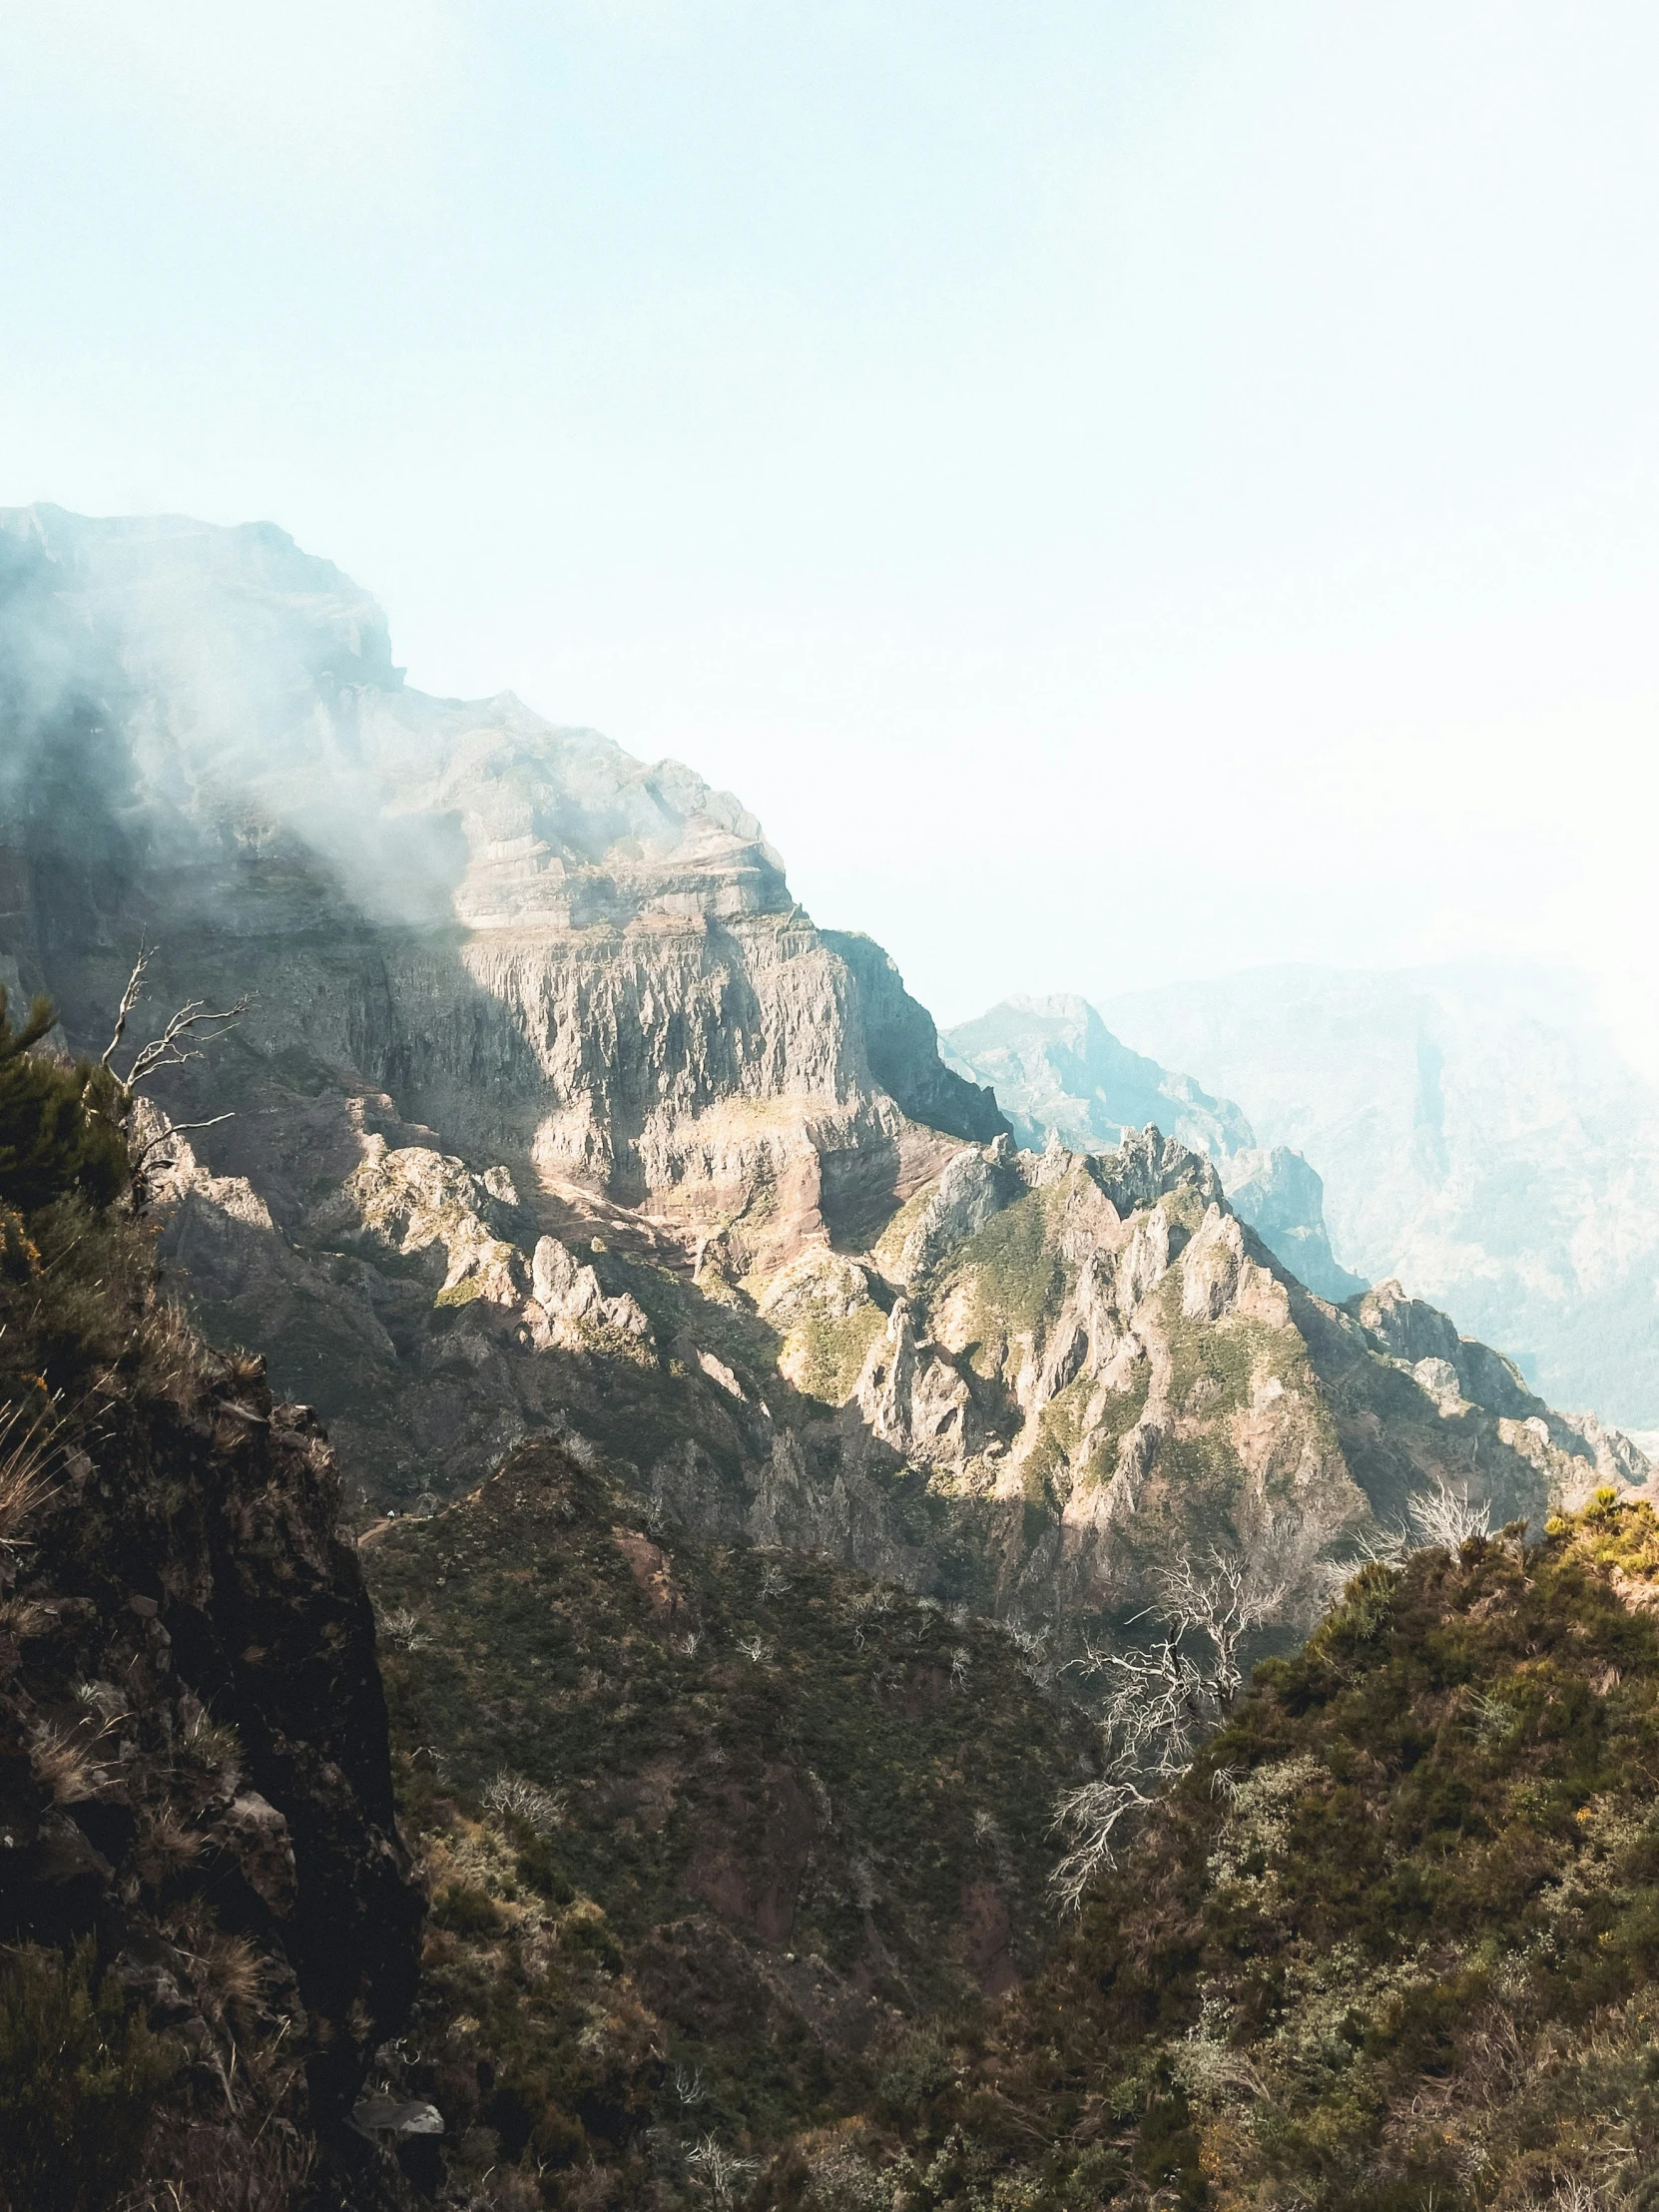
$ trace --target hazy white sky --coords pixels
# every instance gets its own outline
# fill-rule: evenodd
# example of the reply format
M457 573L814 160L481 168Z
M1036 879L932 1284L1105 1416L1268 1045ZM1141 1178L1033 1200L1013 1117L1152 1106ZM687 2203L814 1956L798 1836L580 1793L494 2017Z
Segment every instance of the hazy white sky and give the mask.
M413 681L444 693L514 689L554 719L598 725L637 754L682 756L758 810L816 917L878 935L944 1021L1016 988L1121 989L1273 959L1388 964L1497 949L1587 963L1659 1059L1653 872L1659 561L1659 12L1647 4L1026 0L296 1L251 10L176 0L57 0L0 13L0 501L276 520L377 592Z

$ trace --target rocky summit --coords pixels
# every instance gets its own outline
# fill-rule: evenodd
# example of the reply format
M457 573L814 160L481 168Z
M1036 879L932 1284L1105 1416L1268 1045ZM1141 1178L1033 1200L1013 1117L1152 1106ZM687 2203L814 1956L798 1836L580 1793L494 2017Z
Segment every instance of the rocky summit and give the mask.
M1363 1280L1339 1264L1330 1247L1321 1177L1302 1154L1284 1145L1261 1146L1242 1110L1232 1100L1213 1098L1190 1076L1173 1072L1122 1044L1088 1002L1074 994L1011 998L945 1034L945 1057L956 1071L993 1087L999 1104L1019 1140L1041 1149L1052 1135L1080 1150L1113 1148L1132 1130L1154 1122L1215 1163L1234 1210L1310 1289L1340 1301L1366 1288Z
M0 1435L0 1757L27 1851L0 1889L23 1963L0 1991L0 2037L55 2083L47 2012L97 2014L65 2111L104 2064L129 2067L123 2188L153 2144L179 2205L197 2153L270 2166L270 2203L495 2205L1027 2203L948 2178L989 2172L918 2119L945 2087L971 2120L987 2007L1028 1982L1042 2018L1051 1909L1113 1873L1109 1823L1054 1869L1091 1807L1147 1808L1261 1658L1292 1653L1357 1569L1380 1591L1412 1548L1602 1516L1651 1480L1637 1443L1592 1415L1555 1412L1506 1360L1392 1278L1367 1287L1332 1255L1318 1174L1221 1098L1122 1047L1082 1000L1011 1001L940 1041L879 946L807 915L754 815L690 771L545 722L515 699L437 700L406 686L374 602L274 527L87 520L39 507L0 516L0 981L29 1026L0 1029L0 1376L63 1466L6 1521ZM1100 1689L1165 1667L1164 1764L1124 1767L1120 1708ZM1196 1671L1171 1588L1232 1590L1216 1676ZM1151 2119L1187 2077L1157 2057L1131 2148L1077 2172L1161 2175ZM195 1015L130 1093L136 1047ZM237 2052L258 2057L256 2100L239 2103Z
M1388 972L1313 967L1270 968L1132 994L1105 1005L1112 1027L1143 1050L1193 1070L1240 1101L1264 1142L1301 1149L1321 1169L1332 1236L1347 1262L1375 1280L1397 1275L1513 1355L1541 1392L1645 1429L1659 1426L1659 1087L1621 1044L1592 985L1570 972L1497 962Z

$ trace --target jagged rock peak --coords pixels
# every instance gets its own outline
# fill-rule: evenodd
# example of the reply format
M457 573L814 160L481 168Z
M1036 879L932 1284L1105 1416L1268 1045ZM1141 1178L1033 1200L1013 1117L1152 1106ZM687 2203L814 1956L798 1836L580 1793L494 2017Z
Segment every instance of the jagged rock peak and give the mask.
M950 1030L943 1041L948 1065L994 1089L1018 1141L1039 1148L1052 1137L1085 1151L1115 1147L1132 1128L1153 1121L1216 1164L1233 1206L1283 1263L1320 1296L1340 1301L1365 1286L1333 1256L1324 1218L1322 1178L1301 1154L1284 1146L1263 1148L1240 1107L1122 1044L1088 1001L1074 994L1009 997L980 1017Z

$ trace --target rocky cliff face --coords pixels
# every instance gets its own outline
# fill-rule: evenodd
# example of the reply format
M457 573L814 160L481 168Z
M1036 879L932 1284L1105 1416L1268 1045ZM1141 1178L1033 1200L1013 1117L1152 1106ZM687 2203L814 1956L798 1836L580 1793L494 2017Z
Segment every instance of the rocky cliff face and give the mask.
M1153 1122L1216 1164L1235 1211L1300 1280L1320 1296L1341 1301L1363 1289L1363 1280L1336 1262L1326 1227L1322 1178L1301 1154L1283 1145L1261 1146L1240 1107L1121 1044L1089 1003L1074 995L1011 998L948 1033L944 1042L949 1065L967 1078L990 1085L1019 1140L1040 1150L1052 1135L1076 1149L1111 1148L1128 1132Z
M235 1117L164 1147L169 1254L213 1332L267 1353L276 1382L329 1418L362 1511L429 1509L536 1431L597 1442L651 1507L697 1533L801 1548L980 1607L1053 1618L1136 1611L1173 1547L1241 1546L1282 1596L1286 1621L1310 1617L1325 1555L1441 1474L1530 1516L1594 1477L1604 1446L1462 1353L1425 1377L1376 1327L1310 1292L1318 1178L1284 1161L1242 1176L1264 1228L1258 1238L1202 1153L1156 1130L1018 1152L989 1093L940 1063L931 1022L869 940L819 930L794 902L752 816L672 763L646 769L590 733L555 731L510 698L460 705L403 688L378 613L348 581L270 530L85 523L42 509L11 519L6 676L18 779L6 799L5 950L59 996L71 1039L101 1041L139 936L161 940L154 999L255 994L249 1019L163 1096L175 1123ZM1235 1171L1252 1158L1236 1111L1179 1083L1171 1103Z
M625 1210L569 1212L556 1236L528 1213L506 1172L369 1132L364 1154L284 1236L264 1216L251 1183L207 1176L175 1141L170 1246L221 1332L270 1345L326 1406L371 1499L429 1512L465 1469L487 1465L520 1436L546 1430L598 1443L663 1519L696 1534L810 1551L978 1609L1060 1620L1134 1612L1175 1550L1243 1549L1292 1621L1312 1617L1326 1585L1321 1563L1439 1479L1491 1498L1501 1518L1542 1516L1599 1481L1644 1482L1647 1464L1627 1438L1552 1414L1499 1357L1390 1284L1342 1309L1313 1297L1230 1211L1210 1163L1150 1130L1108 1155L1017 1152L1008 1138L959 1147L863 1247L837 1247L826 1231L737 1275L730 1245L693 1255Z
M989 1098L939 1065L931 1023L868 940L828 937L799 910L753 816L677 763L640 764L592 732L554 730L508 695L477 704L433 700L405 688L390 659L383 617L350 581L265 525L226 531L184 522L90 523L48 508L0 517L0 664L9 739L4 787L3 943L30 985L49 970L71 1037L96 1033L142 934L162 940L155 991L253 993L243 1068L248 1113L282 1121L287 1089L346 1081L381 1086L456 1143L508 1151L545 1185L568 1179L636 1206L653 1196L702 1230L727 1227L761 1184L787 1189L811 1221L823 1158L848 1148L888 1154L896 1188L907 1110L956 1135L990 1135L1001 1125Z

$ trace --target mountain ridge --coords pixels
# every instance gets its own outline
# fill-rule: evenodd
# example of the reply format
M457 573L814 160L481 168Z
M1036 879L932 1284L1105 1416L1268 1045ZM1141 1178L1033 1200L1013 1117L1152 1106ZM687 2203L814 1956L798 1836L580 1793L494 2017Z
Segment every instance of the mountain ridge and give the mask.
M1518 1355L1544 1394L1647 1429L1659 1424L1659 1096L1592 1015L1593 992L1569 974L1484 963L1397 971L1278 967L1112 999L1106 1011L1121 1033L1237 1096L1268 1141L1300 1147L1321 1166L1334 1233L1347 1258L1373 1278L1397 1275Z
M1365 1289L1364 1280L1336 1262L1324 1218L1322 1180L1305 1157L1285 1146L1261 1147L1243 1111L1231 1100L1212 1097L1192 1077L1173 1072L1121 1043L1091 1004L1076 993L1008 997L979 1017L944 1033L945 1058L964 1076L994 1085L1001 1107L1022 1139L1040 1150L1052 1135L1077 1148L1116 1145L1128 1129L1166 1121L1177 1138L1216 1163L1235 1209L1312 1290L1339 1303Z
M14 802L0 862L1 949L56 993L70 1040L97 1044L127 975L125 946L165 939L146 978L154 999L254 998L214 1060L179 1069L157 1100L173 1122L216 1124L172 1146L168 1248L211 1326L261 1345L283 1382L329 1414L362 1511L384 1509L477 1477L524 1434L577 1420L634 1464L642 1487L703 1531L830 1549L852 1566L926 1583L966 1543L981 1601L999 1606L1132 1605L1152 1554L1133 1531L1155 1496L1194 1540L1200 1526L1287 1553L1296 1618L1313 1617L1318 1553L1427 1469L1480 1468L1516 1511L1606 1473L1607 1447L1537 1403L1486 1405L1414 1379L1407 1396L1376 1398L1374 1331L1306 1292L1240 1224L1211 1166L1176 1140L1115 1127L1111 1153L1015 1151L992 1093L944 1064L933 1025L877 945L804 916L754 815L677 763L637 764L608 741L548 725L513 700L445 705L409 689L393 665L386 620L366 593L272 530L90 523L41 510L0 519L14 553L0 624L10 714L41 781ZM1234 1108L1153 1069L1205 1140L1225 1148L1249 1132ZM1341 1442L1355 1391L1398 1444ZM55 803L72 779L84 798L72 837ZM1305 1264L1313 1233L1302 1220L1288 1240Z
M1122 2179L1134 2203L1226 2163L1230 2105L1208 2135L1162 2041L1127 2088L1101 2068L1002 2125L999 2051L1022 2099L1066 1964L1041 1965L1059 1808L1113 1783L1101 1679L1191 1657L1168 1641L1170 1576L1212 1562L1241 1603L1231 1663L1269 1662L1239 1728L1255 1727L1287 1682L1339 1701L1378 1659L1370 1638L1431 1585L1502 1596L1526 1523L1558 1542L1563 1508L1604 1519L1652 1470L1617 1429L1554 1411L1501 1356L1389 1279L1341 1302L1319 1295L1230 1201L1215 1160L1156 1123L1021 1149L990 1091L944 1064L933 1025L878 945L805 916L754 816L676 763L650 767L513 701L435 702L405 686L375 603L276 532L85 525L45 510L0 520L0 696L15 772L0 788L0 949L18 983L56 991L68 1045L99 1049L140 944L153 950L134 1032L182 1000L253 1001L203 1059L172 1070L134 1119L164 1274L227 1353L208 1356L215 1451L246 1468L290 1431L345 1478L317 1495L357 1528L389 1688L398 1813L431 1894L412 2036L397 2041L412 1912L377 2006L347 2007L323 2090L445 2202L512 2211L778 2202L835 2212L924 2203L1086 2204ZM1396 1564L1426 1501L1449 1527L1509 1522L1504 1537L1441 1567ZM1415 1771L1456 1765L1411 1725L1378 1740L1408 1815ZM1157 1068L1195 1135L1243 1131L1240 1110ZM1205 1769L1168 1803L1208 1844L1233 1802ZM1282 1236L1311 1226L1287 1156L1256 1193ZM1419 1609L1402 1662L1444 1668L1459 1631ZM366 1619L348 1532L328 1552L361 1658ZM1573 1657L1564 1726L1620 1688ZM1151 1997L1186 2036L1192 1990L1178 1965ZM1028 2143L1079 2132L1034 2179ZM1595 1662L1624 1648L1597 1612Z

